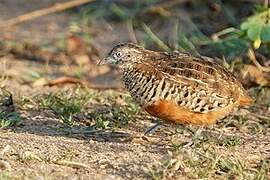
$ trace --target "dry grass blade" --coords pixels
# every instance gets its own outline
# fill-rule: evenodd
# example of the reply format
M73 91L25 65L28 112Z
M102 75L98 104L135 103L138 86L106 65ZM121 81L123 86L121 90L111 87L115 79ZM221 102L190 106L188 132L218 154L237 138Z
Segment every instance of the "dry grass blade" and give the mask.
M148 35L153 41L154 42L162 49L166 51L170 51L170 49L163 41L158 38L146 24L143 24L143 27L145 31Z
M258 69L264 72L270 72L270 68L266 67L264 67L260 64L259 63L256 58L255 53L252 49L249 49L248 52L248 56L252 62L256 65Z

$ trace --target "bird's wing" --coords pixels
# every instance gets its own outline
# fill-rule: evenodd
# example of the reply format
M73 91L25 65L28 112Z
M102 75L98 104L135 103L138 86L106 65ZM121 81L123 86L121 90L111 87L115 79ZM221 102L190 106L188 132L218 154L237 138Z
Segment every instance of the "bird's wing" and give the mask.
M205 111L219 109L234 103L238 101L241 105L241 99L250 100L248 95L247 95L240 82L235 78L233 74L218 64L214 62L214 60L210 58L201 56L197 57L192 56L188 54L179 53L175 53L169 54L161 53L160 55L155 57L151 57L144 66L147 71L150 71L160 78L164 78L168 81L173 84L180 85L181 90L188 93L188 97L182 97L187 101L192 101L192 103L195 98L199 104L203 104L199 101L204 101Z
M210 58L201 56L197 57L192 56L188 54L179 53L175 53L170 54L166 54L161 58L152 60L151 62L154 63L154 67L159 71L165 76L183 85L186 85L198 90L207 90L217 94L220 96L233 98L236 100L239 95L242 86L239 81L235 78L233 74L215 62Z
M142 90L148 83L156 84L155 89L156 93L153 93L158 100L166 100L173 101L182 107L188 108L192 111L204 113L211 111L215 111L233 104L236 103L242 105L246 105L250 100L239 81L231 73L215 62L211 58L203 57L196 57L186 54L179 53L167 54L162 53L157 55L147 57L142 63L134 64L133 67L133 71L140 74L141 76L145 78L145 85L140 85Z

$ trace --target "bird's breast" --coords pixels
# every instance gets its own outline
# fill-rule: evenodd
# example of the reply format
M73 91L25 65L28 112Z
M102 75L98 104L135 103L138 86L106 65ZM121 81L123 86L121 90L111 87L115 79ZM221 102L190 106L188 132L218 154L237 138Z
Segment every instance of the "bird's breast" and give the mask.
M144 105L150 103L153 99L154 98L157 91L157 86L158 82L155 77L155 76L146 75L146 74L139 72L135 70L130 70L123 73L122 79L126 88L131 94L131 95L137 102L138 103L143 106Z

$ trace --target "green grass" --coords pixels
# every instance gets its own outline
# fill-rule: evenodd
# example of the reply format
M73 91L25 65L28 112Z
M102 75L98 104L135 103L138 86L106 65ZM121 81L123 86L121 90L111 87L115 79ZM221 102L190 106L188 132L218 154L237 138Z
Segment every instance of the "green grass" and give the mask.
M108 91L102 94L88 90L84 90L80 88L66 91L57 91L45 94L39 94L33 97L24 97L19 103L21 108L26 110L29 108L34 108L36 107L40 110L49 110L53 112L61 121L69 126L73 126L78 125L75 120L79 118L83 118L83 123L85 123L86 127L77 127L80 129L76 129L84 133L92 133L101 130L113 130L127 125L129 121L135 117L139 110L139 105L133 101L133 99L128 95L117 92ZM68 129L67 133L70 133ZM103 105L100 107L98 106Z
M179 178L202 179L214 178L237 179L255 179L266 180L268 176L269 168L268 170L269 165L266 161L259 158L254 162L252 164L246 160L235 155L225 155L220 152L214 147L200 147L202 148L182 149L178 149L172 152L168 152L168 155L161 161L159 165L154 167L150 168L149 172L149 176L153 179Z
M14 126L18 126L22 123L22 119L20 115L18 114L20 113L14 112L8 113L3 111L1 112L0 113L0 128L5 128Z
M258 151L252 147L248 148L245 144L253 142L247 138L241 136L245 136L249 137L252 131L248 131L241 135L235 135L217 132L213 129L209 130L205 129L199 134L195 133L197 132L195 127L185 128L179 125L176 129L176 133L171 138L171 147L168 151L167 155L163 156L162 160L155 163L148 170L148 175L153 179L179 179L183 178L192 179L250 179L267 180L269 173L269 162L265 156L257 154L256 156L249 156L253 154ZM241 128L246 128L252 126L246 122L247 123L240 123ZM250 154L247 157L244 153ZM246 148L243 152L241 148ZM183 135L185 137L183 141Z
M241 159L241 160L237 158L232 156L233 157L224 157L219 159L217 163L216 169L216 173L220 173L220 175L224 175L230 179L240 178L238 179L255 179L266 180L268 176L268 168L269 164L267 164L264 160L260 160L256 162L255 166L253 167L246 161Z
M241 144L241 141L239 137L233 136L231 137L226 137L221 141L219 141L219 145L229 148L229 147L233 147Z
M215 164L217 160L217 156L214 150L196 149L195 148L190 150L186 150L178 149L179 150L173 152L169 152L168 154L163 160L160 167L156 169L151 169L150 171L150 175L154 179L159 179L171 177L172 178L180 177L195 178L207 178L215 166ZM152 176L155 175L155 177Z
M68 125L73 125L74 123L74 117L84 109L86 105L92 97L93 95L89 92L85 90L79 88L74 90L62 92L58 92L38 95L35 99L37 102L40 108L52 110L54 114L56 114L63 122L64 123Z
M89 116L92 120L94 122L91 127L95 129L110 129L119 128L128 124L128 122L134 118L139 111L139 106L133 100L129 95L120 95L120 96L116 94L113 94L109 96L111 97L107 97L108 101L107 104L109 105L104 108L90 113ZM117 99L118 97L118 101L122 101L117 103Z

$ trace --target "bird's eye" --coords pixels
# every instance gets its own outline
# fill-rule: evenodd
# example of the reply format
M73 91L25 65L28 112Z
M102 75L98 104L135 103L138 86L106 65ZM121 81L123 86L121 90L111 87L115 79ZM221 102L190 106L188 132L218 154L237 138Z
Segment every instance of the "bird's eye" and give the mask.
M121 52L117 52L116 55L117 57L121 57L122 55L122 53Z
M113 58L116 59L120 58L122 55L122 53L121 52L117 52L113 54Z

